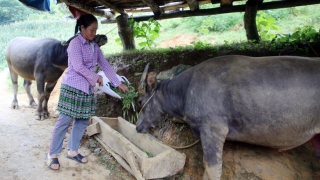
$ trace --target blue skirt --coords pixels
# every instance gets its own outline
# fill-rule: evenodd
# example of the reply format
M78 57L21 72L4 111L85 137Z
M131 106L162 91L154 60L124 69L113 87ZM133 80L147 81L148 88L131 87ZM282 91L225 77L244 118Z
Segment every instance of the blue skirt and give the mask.
M76 118L87 119L94 115L95 113L95 105L94 94L93 94L90 89L89 94L72 87L65 84L61 84L59 100L57 109L60 113L71 116L71 117Z

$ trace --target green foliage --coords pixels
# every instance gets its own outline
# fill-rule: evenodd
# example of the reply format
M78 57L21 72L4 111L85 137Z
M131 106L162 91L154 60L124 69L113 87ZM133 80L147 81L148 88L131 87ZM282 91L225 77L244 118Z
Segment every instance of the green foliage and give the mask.
M151 18L146 22L134 22L134 20L132 18L129 22L133 28L133 33L136 38L141 38L145 40L137 44L144 49L147 47L150 49L151 49L152 45L156 45L154 43L155 38L159 37L160 27L161 27L160 23L152 18Z
M119 89L114 87L111 85L110 84L111 89L122 97L122 101L123 107L122 106L123 114L123 118L129 120L129 122L134 123L136 122L138 115L137 111L135 114L129 115L130 110L133 109L133 111L135 111L135 107L134 106L135 102L134 99L138 96L138 92L136 92L133 86L126 82L121 82L124 84L129 88L129 92L125 93L120 90Z
M133 34L135 38L142 38L142 41L138 43L142 50L146 48L152 49L152 46L155 46L154 40L159 37L160 29L161 26L160 23L152 18L151 18L146 22L136 22L132 19L129 20L129 26L131 26L133 30ZM116 40L117 44L120 44L121 41L120 38L117 38Z
M152 154L144 150L142 150L147 156L148 158L152 158L153 157Z
M117 45L122 46L122 43L120 38L116 38L115 41Z
M3 71L7 66L7 62L4 60L2 61L0 61L0 71Z
M67 6L65 6L61 4L57 5L53 5L53 0L51 0L50 4L50 12L46 12L33 9L16 0L0 0L0 25L2 24L6 24L19 21L30 20L54 19L65 17L70 15L70 13L66 7Z
M233 27L237 24L241 23L243 18L243 13L233 13L229 14L220 14L219 17L217 15L205 16L200 16L186 17L182 19L180 24L187 24L188 29L200 33L201 35L206 34L210 32L222 32L228 30ZM219 5L215 4L204 4L206 5L201 5L201 9L210 9L219 7Z
M208 18L204 20L201 22L201 23L200 27L196 28L196 31L200 33L201 34L208 34L210 29L212 29L214 25L214 23L212 19Z
M273 32L277 31L276 32L280 30L278 26L276 26L274 18L270 16L266 13L262 11L260 12L258 12L256 19L257 28L260 36L262 40L272 40L277 35Z
M202 50L212 47L212 44L208 43L204 41L198 41L196 42L192 42L192 44L196 50Z
M290 42L299 43L316 42L320 42L320 28L318 31L312 26L301 26L303 27L298 27L296 31L294 33L290 34L278 34L273 40L273 41L278 42Z
M181 19L181 22L187 24L187 26L190 30L201 33L201 34L205 34L209 32L221 32L229 30L237 24L241 23L243 18L243 13L234 13L230 14L220 14L218 19L216 15L208 16L202 16L188 17Z
M0 24L5 24L17 21L19 21L27 19L28 17L27 15L32 13L35 11L29 8L28 8L18 1L8 0L0 0Z
M290 14L294 14L294 13L296 10L296 8L292 7L294 8L285 8L281 9L269 10L261 11L265 13L270 17L274 18L276 20L286 19Z

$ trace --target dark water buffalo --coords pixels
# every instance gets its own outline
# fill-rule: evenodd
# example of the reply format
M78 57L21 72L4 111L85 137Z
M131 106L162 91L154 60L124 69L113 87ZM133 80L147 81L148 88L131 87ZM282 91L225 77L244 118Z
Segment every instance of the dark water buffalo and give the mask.
M320 105L320 58L311 58L290 56L276 57L251 57L234 55L232 56L223 56L208 60L192 68L185 71L171 80L157 83L155 73L150 73L146 79L146 69L143 74L139 88L139 101L143 105L137 124L136 131L143 133L156 126L164 114L168 114L177 117L186 121L195 135L200 137L203 149L205 169L204 179L220 179L222 170L222 150L226 140L238 141L275 148L281 151L293 148L312 140L318 157L320 157Z
M18 108L17 93L18 87L17 80L20 75L24 80L24 86L29 98L29 104L33 107L37 107L35 118L38 120L42 120L49 117L49 113L47 108L47 104L51 93L55 86L59 78L67 67L68 64L67 51L68 44L72 38L68 41L64 42L51 38L41 38L37 39L28 37L17 37L10 42L6 50L6 57L13 85L14 94L14 98L12 102L12 108ZM35 102L31 93L30 88L32 81L36 79L38 96L38 107ZM107 37L104 35L96 35L95 41L100 46L107 43Z

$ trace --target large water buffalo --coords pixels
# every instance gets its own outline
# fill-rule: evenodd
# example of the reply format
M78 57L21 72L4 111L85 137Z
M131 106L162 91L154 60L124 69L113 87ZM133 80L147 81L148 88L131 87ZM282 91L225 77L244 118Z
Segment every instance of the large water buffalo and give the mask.
M137 122L136 131L143 133L156 126L163 115L168 114L186 121L195 135L200 137L203 149L205 170L204 179L220 180L222 169L222 153L225 140L238 141L275 148L281 151L294 148L312 139L318 158L320 155L320 58L313 58L290 56L260 57L252 57L236 55L231 55L210 59L197 65L185 71L171 80L163 81L157 84L155 72L146 76L147 69L143 74L139 88L139 101L143 106Z
M74 36L66 42L59 41L53 38L41 38L19 37L13 39L6 48L6 58L10 73L14 92L14 98L12 102L12 108L17 109L18 107L17 95L18 85L17 83L19 75L24 79L24 87L28 95L30 106L37 107L35 118L38 120L42 120L49 117L49 113L47 108L47 104L51 93L55 86L59 78L67 67L68 63L67 52L67 48L70 41ZM30 88L32 81L36 79L38 96L38 107L35 102L31 93ZM94 41L100 46L107 43L107 37L104 35L96 35Z

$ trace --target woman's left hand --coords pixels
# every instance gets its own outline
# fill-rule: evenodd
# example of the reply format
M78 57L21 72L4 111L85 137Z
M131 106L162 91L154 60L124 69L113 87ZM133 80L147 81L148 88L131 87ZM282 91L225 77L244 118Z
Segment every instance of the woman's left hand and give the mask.
M120 84L118 87L118 89L119 89L124 92L129 92L129 88L125 85L124 84Z

